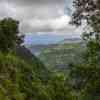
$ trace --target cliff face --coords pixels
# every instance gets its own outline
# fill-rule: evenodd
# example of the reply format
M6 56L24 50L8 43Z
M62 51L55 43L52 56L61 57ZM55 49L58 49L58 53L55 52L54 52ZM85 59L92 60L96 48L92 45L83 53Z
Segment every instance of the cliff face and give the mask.
M30 52L31 51L26 48L27 47L21 46L17 46L16 49L16 55L20 58L24 60L26 62L32 66L32 68L36 73L37 77L44 81L46 81L49 77L50 72L44 65L40 60L41 59L38 59L35 55Z
M31 62L33 58L36 58L28 49L23 46L17 46L16 49L16 55L21 58L30 62L30 60Z

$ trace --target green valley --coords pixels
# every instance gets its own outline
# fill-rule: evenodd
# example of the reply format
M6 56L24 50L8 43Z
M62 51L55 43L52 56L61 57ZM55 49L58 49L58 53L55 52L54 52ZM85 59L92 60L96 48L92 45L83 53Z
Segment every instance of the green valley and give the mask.
M9 2L6 0L0 0L0 8L4 7L6 10L0 9L0 68L0 100L100 100L100 0L73 0L73 4L74 8L73 10L73 14L71 14L71 10L69 6L64 8L69 10L69 12L64 11L64 15L61 10L57 13L61 16L57 17L56 11L60 6L61 8L62 0L27 0L27 2L24 0L9 0ZM70 38L65 38L65 33L70 31L77 37L77 34L75 34L78 30L77 28L71 27L71 25L75 25L78 27L82 34L82 39L78 38L73 38L71 37L75 37L70 33ZM26 37L26 46L25 43L25 35L29 33L32 34L36 32L34 39L34 44L31 35L28 37ZM15 18L7 17L10 15ZM68 5L70 5L69 2L70 0L67 1ZM55 42L59 40L60 38L60 42ZM82 29L78 26L82 26ZM37 37L41 37L38 40ZM6 16L7 18L2 17ZM26 14L24 17L24 13ZM54 10L52 9L57 8ZM28 13L26 12L31 11ZM52 12L53 14L49 13ZM41 15L39 16L36 15ZM20 19L18 20L15 19Z
M53 71L58 71L56 70L60 71L64 71L68 69L68 65L72 63L81 63L82 61L81 53L84 52L86 47L85 47L84 43L80 42L78 43L65 43L61 44L63 43L59 44L61 43L52 46L50 47L45 48L43 49L38 57L40 58L40 60L44 62L44 63L47 67L49 69Z

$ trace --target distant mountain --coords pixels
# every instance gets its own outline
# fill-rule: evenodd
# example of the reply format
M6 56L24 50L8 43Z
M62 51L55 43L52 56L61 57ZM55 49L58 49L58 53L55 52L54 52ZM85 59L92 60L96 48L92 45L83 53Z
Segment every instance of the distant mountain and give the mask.
M83 41L79 38L67 38L59 42L60 43L64 44L67 43L78 43Z
M32 44L27 46L27 48L30 48L28 49L32 52L31 53L36 55L36 56L40 54L41 51L45 49L50 48L56 47L60 44L73 43L80 43L81 41L81 39L79 38L69 38L65 39L59 42L50 44Z
M41 45L39 44L45 45L57 43L65 38L64 37L64 36L55 35L49 34L37 35L39 34L27 34L26 36L25 34L24 43L26 46L31 45Z

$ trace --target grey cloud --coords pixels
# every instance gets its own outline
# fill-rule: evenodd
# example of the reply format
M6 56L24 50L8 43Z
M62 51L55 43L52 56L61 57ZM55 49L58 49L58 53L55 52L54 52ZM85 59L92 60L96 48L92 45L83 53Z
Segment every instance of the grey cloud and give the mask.
M7 17L12 17L20 21L20 29L21 33L27 33L32 32L30 33L37 32L51 32L56 31L63 32L64 31L68 32L72 31L73 28L69 27L70 26L64 23L63 19L59 18L62 16L63 18L64 14L64 13L69 16L71 11L70 9L71 7L71 1L73 0L66 0L66 3L65 0L0 0L0 18ZM5 7L4 8L4 9L1 8ZM41 22L38 22L39 20ZM61 22L62 26L60 24ZM66 27L64 26L66 25ZM38 21L37 20L38 18Z
M44 4L42 5L46 4L48 5L48 4L52 5L50 4L61 4L65 2L62 0L8 0L8 2L18 5L25 6L32 5L36 5L34 4L39 5Z
M66 15L56 18L52 19L54 18L50 19L45 19L33 18L32 20L22 21L24 22L20 24L20 28L22 31L20 32L23 32L24 29L24 32L66 32L64 31L68 32L72 31L74 29L75 30L73 27L68 24L68 23L70 19L70 17L68 16L64 16Z
M27 33L40 32L49 32L53 31L53 30L49 24L47 23L43 23L43 22L39 24L36 24L35 26L35 23L32 27L31 23L25 22L24 22L20 24L20 29L21 33ZM34 23L34 21L32 22ZM41 24L43 25L40 25Z

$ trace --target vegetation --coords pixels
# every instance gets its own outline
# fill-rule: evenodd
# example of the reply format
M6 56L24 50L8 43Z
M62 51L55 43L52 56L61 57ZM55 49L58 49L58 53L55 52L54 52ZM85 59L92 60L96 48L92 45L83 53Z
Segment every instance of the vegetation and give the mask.
M83 59L81 54L84 53L86 48L84 43L80 42L81 43L66 43L62 44L61 42L61 44L59 43L58 45L52 46L53 47L43 49L38 57L40 58L40 59L45 65L49 70L54 71L64 72L66 75L69 68L69 64L72 62L77 64L78 63L82 62L84 59Z
M76 59L75 60L76 63L72 62L69 64L70 71L68 75L70 84L72 89L72 93L74 96L74 100L76 97L76 100L99 100L100 98L100 64L99 59L100 61L100 1L98 0L74 0L73 5L74 3L75 10L72 17L72 21L71 24L75 24L75 25L79 26L84 23L81 22L85 22L87 24L85 28L87 28L86 29L83 34L83 39L85 40L86 46L85 51L83 55L81 54L83 59L82 62L78 63ZM81 49L80 49L81 51L83 50ZM61 53L63 54L62 51Z
M1 20L0 21L0 51L4 52L8 52L12 50L13 49L15 49L15 47L18 43L19 44L23 42L23 38L24 36L19 34L19 32L18 28L19 22L15 20L14 20L11 18L6 18Z
M54 72L52 72L47 69L41 61L40 61L33 55L24 47L20 45L20 44L22 40L19 35L18 32L18 22L10 18L4 19L0 21L0 100L100 100L100 61L99 63L100 57L100 40L99 36L100 30L99 32L100 22L100 4L99 0L74 0L75 11L72 18L72 24L79 25L85 20L87 24L87 28L88 27L93 30L84 31L83 38L86 42L85 41L86 45L84 54L81 53L83 49L83 46L81 50L81 48L75 44L74 45L76 46L67 45L63 44L61 48L69 46L68 52L67 49L62 50L65 55L65 51L69 53L70 51L73 52L75 51L75 58L78 53L76 51L80 50L80 54L82 54L82 58L80 62L77 62L77 60L68 62L69 72L66 76L64 73ZM53 48L53 53L55 56L55 52L60 55L59 48L58 46L57 48ZM45 52L51 52L52 50L48 50ZM78 50L75 49L75 47L78 48ZM70 56L71 52L68 56Z
M83 63L79 64L73 65L71 72L71 73L75 80L81 80L77 83L79 84L74 84L78 86L78 89L80 93L81 98L84 100L84 99L89 100L99 100L100 98L100 67L100 62L99 64L100 56L100 40L99 35L100 31L99 30L100 24L99 19L100 21L100 1L98 0L74 0L75 11L73 15L72 23L76 25L81 25L83 20L85 20L87 24L88 25L86 26L91 28L91 30L85 31L84 35L82 36L85 38L83 38L86 42L87 48L86 52L84 56L85 61Z
M39 70L37 65L36 67L36 65L35 60L32 65L27 64L25 61L18 58L17 57L10 54L7 54L6 56L0 53L0 67L1 65L0 72L0 99L3 100L36 100L60 100L64 98L66 98L63 100L69 99L67 100L71 100L69 95L71 95L68 91L69 87L67 87L66 82L66 78L64 78L64 76L60 74L55 75L53 74L50 76L46 82L40 77L38 77L40 72L36 73L38 72L35 70L33 69L37 67L37 70ZM42 67L41 71L45 70ZM45 76L47 75L46 73Z
M8 45L7 47L5 43L4 46L5 47L0 48L0 100L58 100L65 99L71 100L71 94L69 91L69 87L67 87L66 83L67 79L64 75L57 73L56 74L52 73L48 70L46 68L42 63L42 62L38 60L35 56L30 53L30 51L23 46L18 45L20 44L14 45L12 45L11 48L8 49ZM5 20L4 18L5 22L5 26L9 20L13 20L12 22L7 25L13 24L14 19L9 19ZM13 44L12 42L13 36L12 36L14 33L9 34L11 35L12 39L10 40L9 41L10 45ZM8 29L8 27L4 28L0 27L3 31L7 29ZM8 39L7 32L4 37L6 38L4 39ZM14 26L11 26L11 32ZM3 45L1 41L0 46ZM16 49L15 51L15 47L16 45ZM12 47L12 51L11 49ZM3 51L4 50L6 51Z

